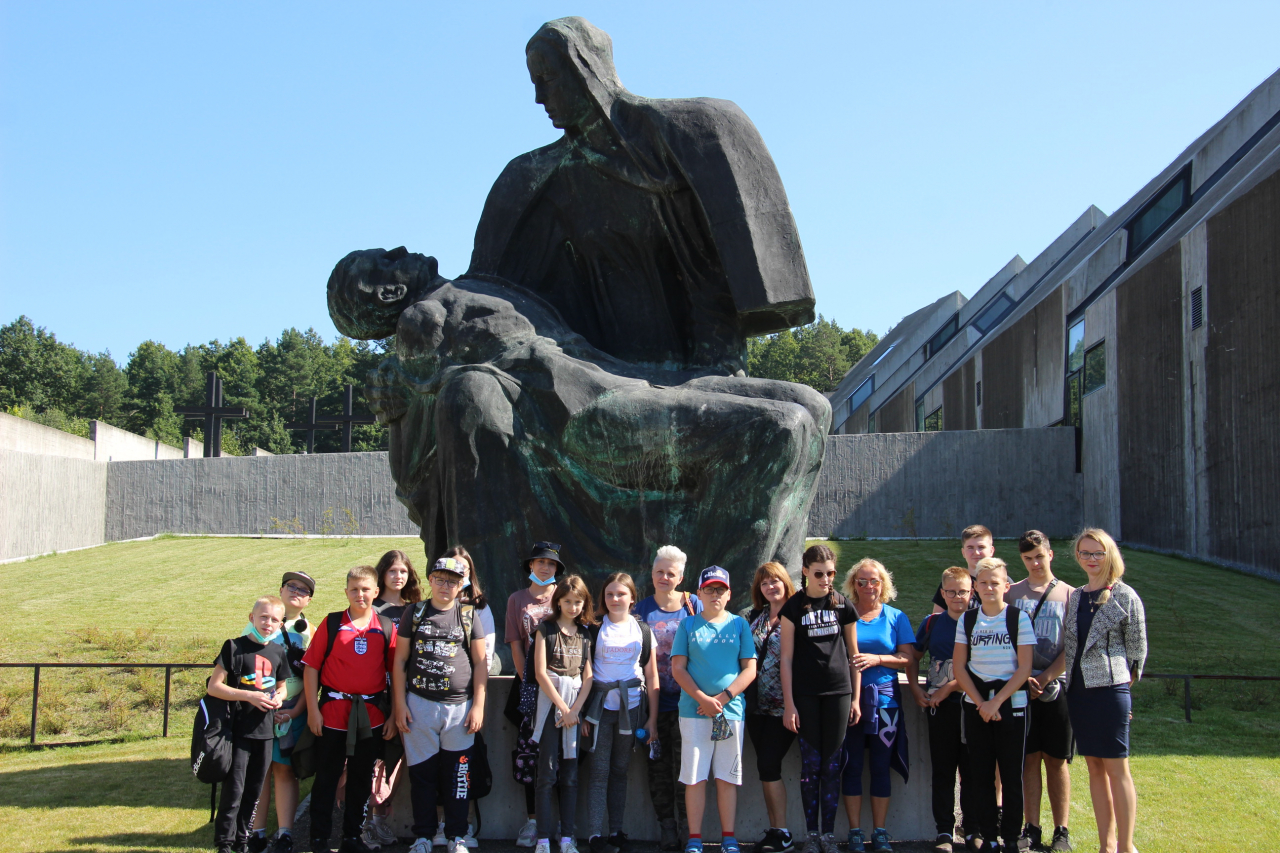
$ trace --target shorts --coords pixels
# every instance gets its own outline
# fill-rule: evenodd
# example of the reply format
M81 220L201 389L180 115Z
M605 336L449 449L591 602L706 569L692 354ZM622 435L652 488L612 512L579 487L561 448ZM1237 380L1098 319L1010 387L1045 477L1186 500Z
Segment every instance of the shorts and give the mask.
M682 741L679 780L683 785L695 785L713 777L740 786L742 781L743 721L728 721L733 736L715 743L711 739L712 717L682 717L678 720Z
M1060 690L1058 698L1050 702L1032 700L1028 702L1029 716L1025 750L1026 754L1041 753L1049 757L1070 762L1074 754L1074 738L1068 710L1066 691Z
M475 735L466 732L465 721L472 704L470 699L461 703L442 703L428 700L414 693L407 693L406 700L411 722L409 732L401 734L407 765L412 766L422 763L442 751L461 752L473 747Z

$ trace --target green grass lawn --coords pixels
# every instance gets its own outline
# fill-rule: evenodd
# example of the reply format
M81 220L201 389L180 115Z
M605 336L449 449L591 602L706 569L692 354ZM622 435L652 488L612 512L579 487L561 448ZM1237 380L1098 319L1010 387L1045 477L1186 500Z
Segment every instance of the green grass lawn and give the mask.
M0 661L211 661L221 640L241 630L254 597L278 589L280 574L290 568L303 568L319 580L314 614L342 607L342 576L353 564L372 563L390 547L421 554L418 539L281 540L172 538L140 543L125 543L0 566L0 585L7 597ZM42 742L125 737L125 742L31 752L24 750L30 711L30 670L0 670L0 847L18 850L188 850L209 848L208 789L192 781L184 763L192 709L203 689L201 671L175 674L172 738L138 739L159 733L163 675L143 671L44 670L41 687ZM1280 684L1195 683L1192 725L1183 722L1181 683L1150 680L1135 687L1134 770L1140 797L1138 844L1143 851L1275 849L1274 803L1280 802ZM1127 551L1128 579L1146 602L1151 648L1147 672L1280 674L1280 650L1270 637L1280 603L1280 583L1170 557ZM863 555L878 558L895 574L900 606L916 623L925 614L942 569L960 561L957 542L859 541L834 543L842 571ZM1073 766L1073 822L1078 850L1093 850L1087 780L1082 761ZM1060 544L1058 575L1073 585L1085 581ZM1022 577L1013 542L1000 541L996 549Z

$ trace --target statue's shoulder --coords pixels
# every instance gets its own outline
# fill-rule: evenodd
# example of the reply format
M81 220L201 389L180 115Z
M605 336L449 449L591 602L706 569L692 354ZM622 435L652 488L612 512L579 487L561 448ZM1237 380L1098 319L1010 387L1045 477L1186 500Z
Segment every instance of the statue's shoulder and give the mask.
M516 223L570 149L567 142L563 137L554 143L522 154L510 160L493 185L485 202L477 228L469 273L496 273L501 257Z

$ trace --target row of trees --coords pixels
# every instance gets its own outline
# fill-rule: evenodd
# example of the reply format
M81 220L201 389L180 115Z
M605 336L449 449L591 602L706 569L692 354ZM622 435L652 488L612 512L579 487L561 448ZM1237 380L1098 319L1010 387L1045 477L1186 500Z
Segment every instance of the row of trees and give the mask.
M206 371L217 370L222 380L226 405L246 407L249 418L224 423L223 452L238 456L257 446L278 454L298 452L305 447L304 436L285 430L285 422L306 420L310 398L317 396L322 413L340 413L344 384L362 385L366 373L383 359L387 342L354 341L340 337L328 345L315 330L286 329L277 340L251 347L242 336L224 344L218 340L174 350L152 340L141 343L121 368L108 352L93 354L58 341L55 335L24 316L0 328L0 410L85 436L92 418L180 447L183 436L201 438L201 420L186 421L172 407L204 403ZM824 392L834 389L847 370L878 342L877 335L854 328L847 331L821 316L814 324L748 341L748 371L753 376L799 382ZM386 430L375 423L353 429L353 450L377 450L386 448ZM324 453L340 447L337 431L317 432L316 449ZM357 412L367 413L357 394Z
M225 406L243 406L250 413L248 419L224 422L222 449L225 454L242 455L257 446L274 453L293 453L305 449L305 436L285 430L285 422L306 420L311 396L318 396L321 413L340 413L344 384L363 385L365 374L382 360L384 352L377 344L340 338L328 345L315 330L286 329L275 342L265 341L254 349L241 336L224 344L217 340L175 351L153 340L140 344L121 369L109 352L91 354L57 340L56 336L23 316L0 328L0 409L87 437L89 419L96 419L179 447L184 436L201 438L202 420L186 420L172 410L175 405L199 405L205 402L205 373L215 369L222 379ZM375 424L353 429L353 450L377 450L386 448L386 430ZM336 431L317 432L316 450L339 450L340 438ZM357 394L357 412L368 413Z

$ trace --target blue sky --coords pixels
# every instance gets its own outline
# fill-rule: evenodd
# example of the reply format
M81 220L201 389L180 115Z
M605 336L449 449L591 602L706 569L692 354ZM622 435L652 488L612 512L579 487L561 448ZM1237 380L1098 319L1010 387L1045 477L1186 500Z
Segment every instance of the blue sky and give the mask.
M120 362L146 338L173 346L244 335L253 345L291 325L335 337L322 292L332 265L350 249L403 245L438 257L445 275L464 272L484 196L507 160L558 135L534 100L522 57L525 41L547 19L579 13L612 34L620 78L636 94L658 97L713 96L735 100L753 118L778 163L799 227L821 312L843 324L884 331L909 312L955 289L970 295L1016 253L1029 260L1093 203L1110 213L1279 66L1280 3L789 3L552 3L45 3L0 1L0 324L24 314L83 349L111 351Z

